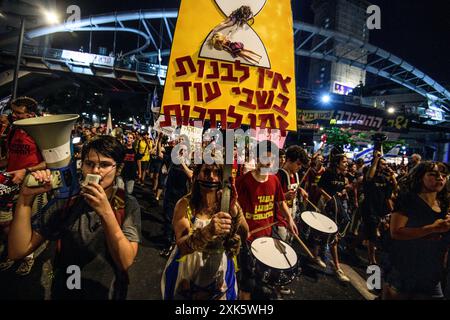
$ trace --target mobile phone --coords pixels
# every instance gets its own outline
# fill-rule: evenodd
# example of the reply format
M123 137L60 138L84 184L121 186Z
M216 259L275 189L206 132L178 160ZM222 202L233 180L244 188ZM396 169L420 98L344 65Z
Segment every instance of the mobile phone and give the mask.
M88 185L90 183L99 183L102 177L100 175L94 174L87 174L82 184L84 186Z

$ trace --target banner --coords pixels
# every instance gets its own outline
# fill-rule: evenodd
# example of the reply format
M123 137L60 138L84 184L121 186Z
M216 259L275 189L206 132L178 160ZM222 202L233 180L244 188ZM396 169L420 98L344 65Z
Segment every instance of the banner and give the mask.
M69 60L73 63L83 65L88 65L92 64L113 67L115 59L112 57L106 56L87 53L67 50L63 50L62 53L61 58Z
M193 152L198 148L197 150L201 150L202 146L203 128L203 127L186 126L182 126L180 132L180 136L186 135L188 137L191 150L191 152Z
M170 126L161 126L160 124L161 122L165 122L165 116L161 114L155 123L153 129L154 130L170 137L174 134L176 129L177 129L176 121L175 117L172 117L171 121L172 125Z
M112 133L113 128L112 123L111 109L109 109L108 114L107 122L106 127L107 131L106 131L108 135L111 135Z
M239 128L244 124L254 128L275 128L292 131L297 131L296 112L295 70L293 24L290 0L182 0L179 12L168 69L161 110L168 120L160 126L172 126L169 115L176 116L177 125L187 125L190 118L204 120L209 119L212 128L224 127L227 122L229 129Z
M309 128L311 123L319 123L344 127L350 127L357 130L376 131L386 131L407 133L409 130L410 120L406 117L401 115L395 116L386 115L384 111L377 110L366 108L356 108L353 106L349 107L345 106L341 106L336 110L297 110L299 126L298 124L299 129Z

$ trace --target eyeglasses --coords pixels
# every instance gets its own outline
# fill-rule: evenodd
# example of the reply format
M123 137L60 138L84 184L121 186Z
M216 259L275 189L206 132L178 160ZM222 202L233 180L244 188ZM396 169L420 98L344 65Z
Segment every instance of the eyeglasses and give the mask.
M432 171L431 172L427 172L427 175L433 177L437 179L438 177L442 177L444 179L448 178L449 174L444 172Z
M84 165L92 170L96 168L97 166L100 170L104 170L108 169L113 168L116 166L116 163L113 163L105 161L101 161L100 163L96 163L90 160L85 160L83 161L83 165Z

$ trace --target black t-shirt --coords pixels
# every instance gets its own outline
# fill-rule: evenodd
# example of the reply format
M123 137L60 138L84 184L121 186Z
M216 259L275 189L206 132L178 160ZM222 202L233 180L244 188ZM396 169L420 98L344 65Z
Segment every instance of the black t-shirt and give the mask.
M173 148L172 146L167 146L163 148L165 149L163 158L164 164L165 164L168 169L172 163L171 156L171 155Z
M392 246L389 257L393 267L388 276L389 281L398 287L401 292L422 293L426 294L432 291L440 281L442 277L444 256L449 244L448 237L449 233L443 234L436 233L420 239L410 240L392 240ZM432 224L438 219L444 219L447 211L445 207L440 213L436 212L422 199L416 194L404 194L400 195L395 205L395 212L399 212L408 217L407 228L417 228Z
M69 209L63 210L67 200L58 201L42 214L33 224L34 230L48 240L60 240L61 251L56 257L54 265L54 278L52 288L52 299L83 299L90 300L125 299L126 297L128 283L124 273L120 272L116 266L111 256L107 245L105 232L100 218L80 196ZM125 216L121 228L126 238L132 242L140 242L141 236L141 224L140 207L136 199L130 195L126 195L125 202ZM68 290L66 283L72 274L67 274L68 266L79 266L81 273L81 289Z
M137 178L137 169L136 156L136 152L133 147L129 149L127 148L125 152L124 165L121 174L125 181L129 180L133 180Z
M344 175L337 173L333 170L329 169L327 169L323 174L320 179L318 185L318 187L324 189L325 192L332 197L338 193L338 192L342 192L345 188L345 179Z
M177 200L184 196L188 193L189 179L186 173L181 165L172 164L170 167L166 184L166 190L165 197L173 200Z
M365 179L363 185L364 198L362 214L365 216L378 216L382 217L390 213L389 212L387 204L387 200L391 197L393 189L393 185L385 176L381 175L376 175L373 179L369 180Z
M356 176L356 172L355 174L347 173L345 176L348 180L349 183L353 183L356 182L357 177Z

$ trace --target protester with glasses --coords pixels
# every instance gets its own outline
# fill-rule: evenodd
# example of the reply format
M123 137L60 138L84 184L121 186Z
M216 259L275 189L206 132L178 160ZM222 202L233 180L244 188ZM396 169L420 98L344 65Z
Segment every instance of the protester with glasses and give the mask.
M89 174L100 175L99 183L91 182L82 185L82 191L79 195L62 203L57 202L42 213L36 221L31 222L31 204L36 195L46 192L51 193L50 170L32 172L32 175L44 185L34 188L22 186L9 237L9 255L13 260L25 256L47 239L57 241L57 249L53 272L52 299L122 299L126 297L128 282L127 271L134 262L141 237L140 232L140 208L137 200L115 186L115 181L123 165L124 149L118 140L109 136L99 136L82 147L82 173L83 179ZM74 271L70 272L70 266L80 267L81 280L77 291L67 284L77 284L69 279Z
M444 262L449 246L450 217L448 213L449 205L449 197L447 188L448 178L448 170L444 164L433 162L421 162L411 171L401 185L399 195L391 218L390 227L392 242L389 258L391 266L386 272L386 278L383 293L383 299L443 299L443 294L441 284L444 269Z

